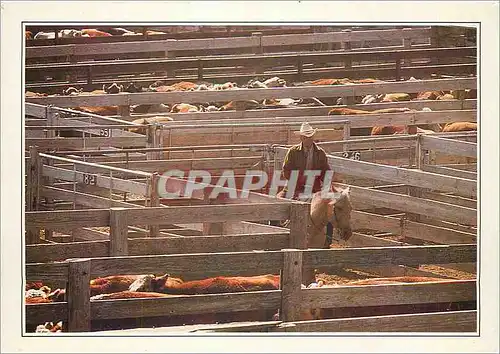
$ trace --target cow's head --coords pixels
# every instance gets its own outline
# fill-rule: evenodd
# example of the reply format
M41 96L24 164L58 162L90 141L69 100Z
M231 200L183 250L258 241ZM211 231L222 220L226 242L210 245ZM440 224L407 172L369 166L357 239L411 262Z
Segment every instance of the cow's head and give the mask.
M152 275L146 275L137 279L137 280L129 286L129 291L144 292L157 292L161 293L167 288L182 283L181 279L170 277L168 273L164 275L159 277Z

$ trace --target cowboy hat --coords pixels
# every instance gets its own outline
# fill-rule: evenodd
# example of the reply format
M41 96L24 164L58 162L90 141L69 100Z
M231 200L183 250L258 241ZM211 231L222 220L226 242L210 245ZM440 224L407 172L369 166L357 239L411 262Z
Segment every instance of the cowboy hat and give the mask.
M309 123L307 122L305 122L301 124L300 131L297 132L296 130L295 134L300 135L307 137L311 137L316 133L316 129L313 129Z

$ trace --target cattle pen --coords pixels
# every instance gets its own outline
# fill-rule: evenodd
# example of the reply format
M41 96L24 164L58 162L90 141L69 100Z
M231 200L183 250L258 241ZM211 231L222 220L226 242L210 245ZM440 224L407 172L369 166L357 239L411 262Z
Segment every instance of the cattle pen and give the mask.
M28 333L44 322L62 321L67 332L139 333L149 328L153 333L199 332L476 332L478 328L477 285L478 223L478 131L440 131L411 133L412 128L461 122L477 124L477 63L476 44L463 29L450 27L374 28L309 27L230 28L208 27L185 33L170 27L154 28L165 33L149 36L145 27L130 29L144 32L142 36L29 40L26 47L25 124L25 283L38 283L65 290L64 300L25 304L24 311ZM311 223L310 203L274 197L270 181L242 196L247 173L272 175L281 168L289 147L301 141L295 133L305 121L317 128L316 142L326 153L329 166L340 177L339 188L350 188L352 235L347 241L334 238L328 249L307 248L307 232ZM91 296L91 281L115 275L165 275L188 282L217 277L279 276L279 287L268 290L166 295L160 298L122 298L98 300ZM205 186L188 197L165 198L161 192L167 188L162 172L208 171L210 177ZM235 198L209 196L228 169L234 176ZM104 88L132 83L151 88L147 91L108 93ZM369 135L376 126L404 126L403 134L381 136ZM408 100L363 102L361 98L403 92ZM221 85L216 89L172 90L177 82L189 83ZM250 82L279 76L287 85L263 87L250 86ZM217 110L174 111L173 107L182 103L197 108L210 103ZM304 275L312 270L325 286L311 287L304 283ZM449 92L447 99L416 98L421 92ZM140 106L169 107L170 111L139 111ZM138 123L141 119L169 117L169 121ZM313 84L322 78L337 78L336 83ZM170 180L184 187L188 183L185 176ZM269 220L290 220L288 225L273 226ZM338 81L349 76L350 80L378 78L367 82ZM59 94L72 86L77 94ZM158 79L167 90L156 90ZM330 113L337 109L347 110L339 115Z

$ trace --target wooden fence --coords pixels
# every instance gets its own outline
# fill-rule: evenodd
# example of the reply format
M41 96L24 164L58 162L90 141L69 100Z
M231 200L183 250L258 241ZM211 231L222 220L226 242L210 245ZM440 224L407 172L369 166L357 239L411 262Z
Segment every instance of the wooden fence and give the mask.
M399 80L403 77L415 76L420 77L437 73L451 75L476 74L476 47L446 48L355 51L269 55L201 57L176 59L97 61L83 63L39 64L26 66L26 76L27 88L43 88L51 90L61 88L64 83L57 85L52 82L46 84L37 82L42 76L61 77L61 75L71 75L71 81L83 85L89 90L96 87L93 83L110 83L116 81L116 76L123 75L166 72L172 81L172 74L187 79L196 74L196 80L213 79L221 80L225 78L242 82L258 72L262 73L266 70L268 76L278 75L297 82L333 75L342 77L359 78L366 77L389 78ZM432 66L407 66L402 66L403 61L407 62L412 59L423 59L427 61L437 58L463 58L469 56L468 62L459 62L455 65L448 64L442 67ZM133 79L141 84L146 80L150 82L155 79L142 76ZM370 61L378 64L366 65ZM358 65L351 65L357 61Z
M135 318L249 310L280 310L281 321L287 322L299 320L301 311L311 308L324 308L376 306L471 301L476 301L476 281L452 281L432 283L339 287L319 289L301 289L301 278L302 268L313 268L333 265L337 267L369 266L406 264L415 262L432 263L475 262L477 249L475 245L456 245L452 246L425 246L382 248L314 250L289 249L275 252L256 252L151 256L76 259L50 264L26 264L27 280L51 281L58 280L68 282L67 302L26 306L26 322L35 324L56 319L65 321L69 332L84 332L90 330L91 320ZM132 299L125 301L90 301L90 278L115 274L134 274L141 273L164 274L166 270L186 274L199 269L205 269L204 274L221 275L247 274L249 269L254 269L254 273L281 273L281 290L211 295L175 296L159 299ZM477 327L476 319L469 312L458 313L459 321L429 328L429 323L414 326L425 331L475 331ZM299 322L291 330L307 331L330 330L335 327L335 321ZM378 329L384 331L392 326L387 322ZM356 331L364 331L361 322Z

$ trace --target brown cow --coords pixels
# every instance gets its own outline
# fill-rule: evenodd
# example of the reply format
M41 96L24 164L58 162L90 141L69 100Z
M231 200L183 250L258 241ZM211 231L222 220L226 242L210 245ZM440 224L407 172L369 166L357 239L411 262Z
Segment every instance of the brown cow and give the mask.
M224 105L219 108L219 111L228 111L232 110L241 111L256 109L261 107L262 106L258 101L254 100L234 100Z
M196 112L200 112L201 110L200 108L194 105L183 103L179 103L181 104L177 104L173 105L170 111L172 113L183 113Z
M160 277L145 276L130 286L130 291L148 291L169 294L184 295L207 294L227 293L253 291L266 290L279 290L279 275L273 275L269 274L265 275L246 277L223 277L223 276L185 282L178 278L173 278L166 274Z

